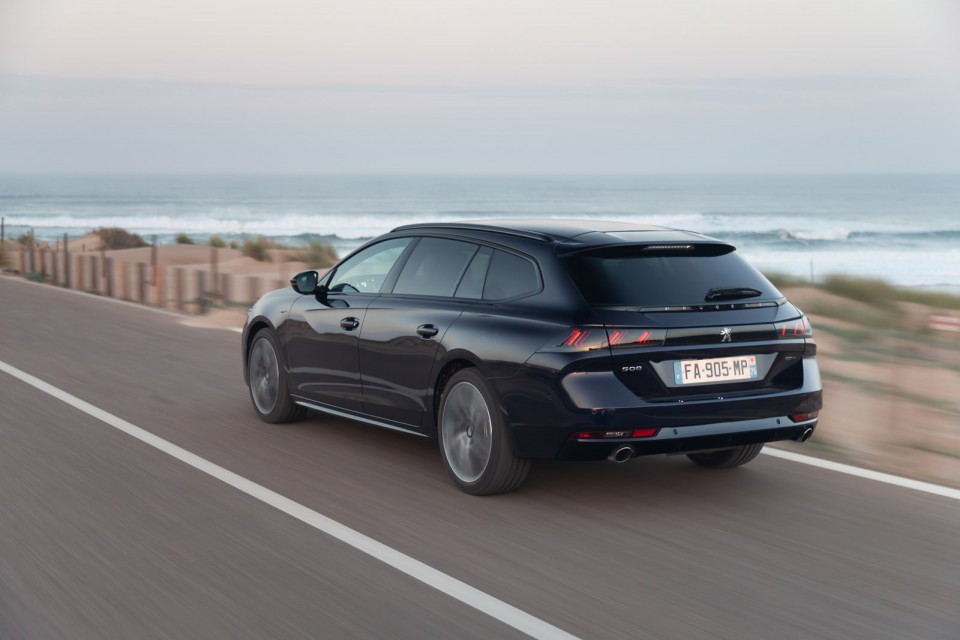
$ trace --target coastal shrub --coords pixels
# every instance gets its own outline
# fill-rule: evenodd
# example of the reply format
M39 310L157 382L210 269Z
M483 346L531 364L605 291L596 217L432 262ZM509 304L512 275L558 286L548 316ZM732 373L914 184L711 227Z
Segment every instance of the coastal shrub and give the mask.
M253 258L258 261L273 261L268 251L269 249L283 249L288 248L284 245L268 239L263 236L258 236L257 238L244 240L240 249L242 255Z
M880 280L869 279L838 275L830 275L822 285L823 290L851 299L857 300L883 308L893 307L897 301L910 302L946 309L960 309L960 296L944 292L916 290L911 288L897 287Z
M917 303L944 309L960 310L960 296L944 292L930 291L917 291L910 289L901 289L899 292L900 299L904 301Z
M108 250L138 248L148 246L148 244L139 234L133 233L118 227L102 227L94 230L94 232L101 240L105 249Z
M829 275L822 284L821 288L833 294L879 307L891 307L898 297L896 288L882 280L859 278L841 275Z
M239 247L238 243L234 240L229 243L229 247L232 249L238 249Z
M765 272L764 275L771 283L779 289L794 287L812 286L808 280L794 276L776 272Z
M209 246L216 248L224 248L227 246L223 238L218 235L211 235L208 241Z
M185 233L178 233L175 237L175 243L178 244L191 245L195 244L191 237Z
M290 255L290 260L302 262L311 268L324 268L329 267L336 263L339 259L335 249L329 242L317 239L311 239L306 241L305 246Z
M15 242L20 244L26 247L30 246L32 241L32 237L29 232L20 235L15 238Z

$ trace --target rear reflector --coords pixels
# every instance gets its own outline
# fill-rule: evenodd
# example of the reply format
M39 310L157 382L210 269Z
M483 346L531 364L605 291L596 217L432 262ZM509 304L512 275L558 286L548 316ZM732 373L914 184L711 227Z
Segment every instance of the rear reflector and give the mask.
M793 414L788 417L795 422L802 422L814 419L818 417L820 411L813 411L815 412L805 413Z
M650 429L641 429L614 431L582 431L574 434L575 439L607 439L614 438L618 439L629 438L641 438L654 436L658 433L659 429L652 428Z

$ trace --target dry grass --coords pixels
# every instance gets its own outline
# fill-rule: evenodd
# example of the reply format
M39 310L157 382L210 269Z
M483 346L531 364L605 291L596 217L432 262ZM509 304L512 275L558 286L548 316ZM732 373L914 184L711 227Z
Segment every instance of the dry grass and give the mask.
M285 245L269 239L263 236L258 236L257 238L244 240L240 248L242 255L249 257L262 262L272 262L269 250L280 249L287 249Z
M331 266L339 260L338 256L333 246L329 243L321 240L312 239L307 241L305 246L290 255L290 260L306 263L309 268L326 268Z
M779 288L786 288L799 286L816 288L851 300L855 300L882 309L895 311L897 302L911 302L941 309L960 310L960 296L943 292L929 291L917 291L909 288L895 286L878 279L859 278L841 275L830 275L821 283L811 284L806 280L780 274L773 273L766 276Z

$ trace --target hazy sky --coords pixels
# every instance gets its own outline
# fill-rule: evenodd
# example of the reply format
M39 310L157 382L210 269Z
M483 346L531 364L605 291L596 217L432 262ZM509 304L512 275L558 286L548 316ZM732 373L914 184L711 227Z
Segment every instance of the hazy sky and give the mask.
M0 170L554 172L845 171L960 171L960 0L633 0L627 1L489 0L0 0Z

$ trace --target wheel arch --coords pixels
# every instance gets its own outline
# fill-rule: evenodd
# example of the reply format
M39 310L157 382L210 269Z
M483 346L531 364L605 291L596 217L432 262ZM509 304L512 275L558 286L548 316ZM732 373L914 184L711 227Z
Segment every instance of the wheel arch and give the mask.
M271 323L261 316L253 320L247 325L243 345L243 374L245 384L249 384L249 357L255 336L264 328L268 328L273 331L276 331Z
M478 367L477 363L461 355L446 362L440 369L435 379L433 387L433 396L431 404L431 410L428 414L432 424L429 425L433 431L433 435L437 435L436 431L438 422L440 403L444 389L449 381L457 372L466 368L474 367Z

